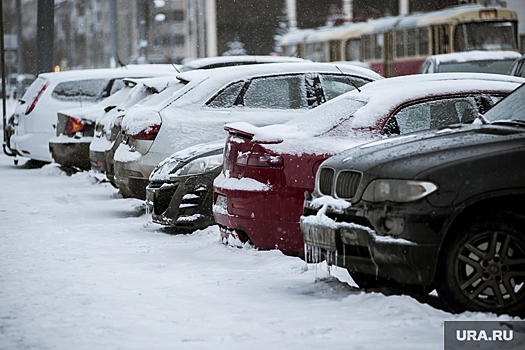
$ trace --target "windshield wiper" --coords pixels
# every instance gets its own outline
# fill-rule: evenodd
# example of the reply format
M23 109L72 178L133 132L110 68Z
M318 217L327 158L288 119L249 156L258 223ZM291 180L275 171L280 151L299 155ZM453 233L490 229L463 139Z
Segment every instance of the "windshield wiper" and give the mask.
M525 121L515 119L513 120L497 120L492 122L491 124L496 125L504 125L521 127L525 127Z

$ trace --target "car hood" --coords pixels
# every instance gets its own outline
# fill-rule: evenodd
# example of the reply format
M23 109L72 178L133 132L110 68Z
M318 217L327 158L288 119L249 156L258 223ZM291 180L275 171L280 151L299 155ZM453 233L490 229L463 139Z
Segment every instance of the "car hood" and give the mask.
M379 178L418 179L428 179L428 175L434 168L443 166L452 162L471 161L478 157L505 150L524 147L525 127L517 127L497 125L454 125L448 127L390 138L364 144L344 151L324 162L322 166L329 166L339 169L351 169L365 173L368 179Z
M173 154L157 165L151 174L149 180L151 182L164 182L170 180L170 174L174 173L185 165L194 160L200 158L213 155L220 154L223 152L225 141L221 140L208 143L201 144L184 149Z

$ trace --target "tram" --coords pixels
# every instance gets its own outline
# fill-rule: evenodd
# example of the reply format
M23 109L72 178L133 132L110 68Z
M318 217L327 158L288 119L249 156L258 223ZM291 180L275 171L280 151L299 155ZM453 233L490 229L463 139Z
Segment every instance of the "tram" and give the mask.
M278 43L284 56L296 56L318 62L351 61L359 61L368 65L376 72L386 77L415 74L426 57L437 54L478 50L507 50L518 51L518 21L516 12L510 9L499 7L487 7L480 5L461 5L427 13L420 13L402 16L380 18L362 22L347 23L339 26L323 27L315 29L296 29L282 36Z

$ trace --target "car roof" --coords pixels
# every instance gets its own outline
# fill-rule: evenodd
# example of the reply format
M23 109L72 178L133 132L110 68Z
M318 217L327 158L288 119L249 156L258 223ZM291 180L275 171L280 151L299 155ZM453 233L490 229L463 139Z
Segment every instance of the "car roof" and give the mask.
M432 60L439 64L455 62L484 61L489 60L515 60L521 56L521 54L515 51L486 51L476 50L474 51L462 52L443 54L429 56L426 60Z
M375 80L384 78L370 69L360 67L355 65L339 63L338 64L324 63L300 62L302 63L286 63L264 64L236 66L184 72L178 75L178 78L185 81L192 81L193 79L204 80L206 79L232 82L241 79L248 79L252 77L279 74L289 74L309 72L317 72L339 74L343 73L355 75Z
M38 75L39 79L41 77L54 82L59 82L83 79L101 79L105 78L109 79L117 77L121 77L123 78L130 77L147 76L151 74L159 75L164 74L172 74L176 72L175 68L171 65L163 64L148 64L144 65L129 65L124 67L114 68L86 69L73 70L69 71L64 71L57 73L42 73Z

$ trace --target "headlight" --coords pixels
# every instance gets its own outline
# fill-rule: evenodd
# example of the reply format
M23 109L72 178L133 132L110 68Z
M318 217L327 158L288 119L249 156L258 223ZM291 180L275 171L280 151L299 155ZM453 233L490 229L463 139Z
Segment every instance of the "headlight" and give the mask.
M432 193L439 188L433 183L424 181L404 180L393 180L379 179L371 182L364 191L363 200L371 202L381 202L385 201L400 202L411 202L422 198Z
M172 176L173 177L191 175L199 174L203 173L208 172L216 168L221 166L223 162L223 154L218 155L210 156L197 159L192 161L176 171Z

